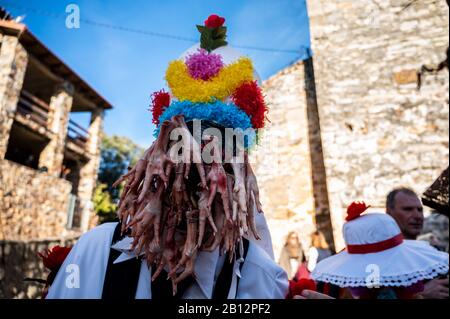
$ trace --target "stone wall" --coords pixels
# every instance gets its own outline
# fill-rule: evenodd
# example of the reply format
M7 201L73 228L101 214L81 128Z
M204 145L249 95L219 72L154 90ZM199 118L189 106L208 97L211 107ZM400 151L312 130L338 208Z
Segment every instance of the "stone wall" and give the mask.
M423 65L434 66L445 59L448 45L448 7L445 0L423 0L406 5L413 1L365 0L352 1L336 0L310 0L308 4L311 23L311 33L322 143L335 242L337 250L343 247L341 231L346 206L353 200L364 200L378 210L383 209L385 196L392 188L402 185L411 187L422 193L448 165L449 141L448 71L423 75L422 88L418 88L418 73ZM303 242L307 244L310 232L314 227L314 203L312 181L312 169L320 163L311 162L309 154L315 150L308 143L308 116L304 91L305 80L302 62L298 62L272 76L263 86L270 109L269 117L271 121L264 135L263 144L254 154L256 171L261 190L262 200L272 233L276 255L288 231L294 229L300 232ZM310 126L309 131L319 129Z
M53 95L50 100L47 124L48 129L52 132L52 137L49 143L45 147L40 155L39 162L39 167L46 167L49 174L58 178L62 170L64 157L64 153L67 135L70 112L72 107L74 90L73 85L67 82L64 82L56 87Z
M58 237L65 234L65 228L67 221L69 198L70 191L72 186L68 181L50 176L48 173L42 172L5 160L0 160L0 240L20 240L41 239Z
M270 122L265 130L259 146L252 153L252 160L260 189L263 207L271 232L276 258L285 240L287 233L292 230L300 231L302 242L307 245L309 235L314 229L314 203L311 173L310 148L308 138L308 123L306 113L306 99L304 87L304 69L302 63L297 63L284 70L264 82L263 87L266 102L270 110L269 116Z
M373 0L345 1L314 0L308 1L310 18L321 126L331 208L336 223L341 219L347 205L354 200L365 200L373 206L383 208L385 197L392 188L402 185L412 187L419 193L423 192L448 165L449 147L449 102L448 98L449 80L448 70L424 76L422 86L418 89L418 73L423 65L435 65L446 59L449 33L448 7L445 0L424 0L420 1L400 0Z
M95 214L93 205L92 198L96 183L98 170L100 163L100 152L101 142L103 135L103 120L104 114L103 110L98 109L92 112L89 129L89 139L87 143L87 150L90 154L90 160L80 169L80 178L78 190L78 196L80 201L81 221L81 229L83 232L95 226L98 222L98 216Z
M56 245L67 246L72 246L75 242L76 238L66 238L26 241L8 241L0 240L0 299L9 298L32 299L41 297L43 285L35 282L24 281L24 278L33 278L46 279L49 271L45 269L42 262L37 253L49 248L49 249Z
M0 34L0 159L3 159L6 153L8 144L9 134L13 121L14 115L25 75L26 68L28 63L28 54L20 43L17 37Z
M0 191L9 187L26 187L17 185L24 182L18 177L23 175L38 186L31 186L31 193L24 190L31 202L21 203L25 199L13 198L2 198L0 192L0 201L8 204L0 203L0 208L9 204L7 212L0 212L9 216L15 211L21 212L16 216L27 216L24 222L28 225L22 227L18 219L0 223L15 223L12 227L4 227L10 229L21 230L20 235L14 232L5 238L38 238L34 234L39 232L43 234L40 238L58 235L61 231L63 222L61 216L65 218L68 202L67 193L71 185L57 178L61 175L65 152L68 146L67 132L70 114L76 89L71 83L65 80L50 89L54 91L50 99L47 126L38 124L16 113L17 105L28 63L28 54L20 42L18 37L0 34L0 160L4 159L8 146L10 131L14 120L23 124L38 134L45 135L49 140L39 157L39 167L47 169L48 174L39 174L23 168L21 172L15 178L13 173L5 172L4 178L8 178L8 184L0 185ZM74 192L78 197L77 214L81 219L81 231L85 231L94 226L99 221L93 210L92 196L96 181L100 157L100 143L102 131L103 115L103 109L99 107L92 111L92 117L86 149L81 151L88 159L87 163L81 168L79 188ZM43 216L53 213L57 214L51 223L58 226L48 226L57 230L57 232L35 230L42 228L42 217L32 217L43 205L44 211ZM53 81L42 77L43 85L54 85ZM38 189L44 186L46 190L37 195ZM44 179L40 178L34 179L38 176L48 176ZM49 73L53 72L48 68ZM54 177L53 181L50 176Z

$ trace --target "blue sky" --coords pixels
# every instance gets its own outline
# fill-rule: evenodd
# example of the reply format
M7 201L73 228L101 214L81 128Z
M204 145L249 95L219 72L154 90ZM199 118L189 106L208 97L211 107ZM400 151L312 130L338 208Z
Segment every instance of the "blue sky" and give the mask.
M225 17L228 28L228 40L231 45L237 45L299 51L296 53L274 52L264 52L246 49L238 49L253 59L256 68L263 79L268 78L279 70L302 57L302 47L309 46L309 30L305 0L166 0L162 1L146 0L15 0L0 0L0 4L15 16L26 14L24 22L35 35L113 105L114 109L106 113L104 128L107 134L116 134L126 136L142 146L148 146L152 140L153 127L148 109L151 93L166 87L163 77L169 61L175 59L194 43L110 29L83 23L83 19L130 28L176 35L187 38L199 39L199 34L194 25L201 24L212 13ZM68 4L76 4L80 7L81 24L79 29L69 29L65 27L65 9ZM77 122L86 125L88 117L82 114L74 117Z

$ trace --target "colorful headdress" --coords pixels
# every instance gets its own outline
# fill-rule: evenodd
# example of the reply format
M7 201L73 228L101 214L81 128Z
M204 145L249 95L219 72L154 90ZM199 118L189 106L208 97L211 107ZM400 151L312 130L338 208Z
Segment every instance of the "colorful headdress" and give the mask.
M263 128L265 124L267 109L261 89L258 83L259 77L255 71L251 60L227 45L226 34L225 19L212 14L205 22L203 26L197 24L197 28L201 35L200 42L189 49L177 60L170 62L166 72L165 78L170 91L166 92L163 90L153 93L151 110L153 115L153 123L157 126L154 137L158 136L160 124L176 115L183 115L186 122L197 120L208 121L225 128L240 129L244 131L251 129L257 130ZM248 141L247 146L251 145L253 141Z

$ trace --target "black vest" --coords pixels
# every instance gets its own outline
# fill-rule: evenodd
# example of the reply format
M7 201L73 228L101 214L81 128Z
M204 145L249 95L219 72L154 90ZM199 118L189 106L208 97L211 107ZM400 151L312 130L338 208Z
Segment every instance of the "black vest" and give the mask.
M108 261L103 288L102 299L112 299L131 300L135 298L140 272L141 262L141 258L133 258L120 263L114 264L121 252L111 248ZM194 280L192 276L186 279L178 284L177 294L173 297L171 281L167 280L167 272L163 271L151 285L152 293L152 299L158 300L163 299L181 299L187 289L193 284ZM214 289L212 297L213 300L226 300L228 296L233 276L233 267L234 263L229 263L227 253L226 260L218 277ZM114 231L111 246L124 238L127 234L121 236L120 232L121 226L119 222ZM249 248L249 241L243 238L244 250L244 262ZM240 269L242 271L243 263L240 263ZM239 278L238 276L237 289L239 285Z

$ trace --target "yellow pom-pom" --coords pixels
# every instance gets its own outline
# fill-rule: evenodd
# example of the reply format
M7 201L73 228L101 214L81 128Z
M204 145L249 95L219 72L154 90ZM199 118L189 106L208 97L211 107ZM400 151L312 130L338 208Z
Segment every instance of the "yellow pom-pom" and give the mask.
M214 77L206 81L192 78L189 74L187 67L183 61L177 60L170 63L166 72L166 80L170 89L172 94L180 101L188 100L195 103L202 102L202 103L209 102L215 99L223 100L230 96L242 83L253 80L253 68L251 59L244 57L225 67Z

